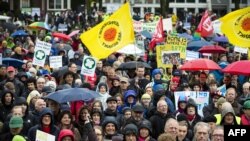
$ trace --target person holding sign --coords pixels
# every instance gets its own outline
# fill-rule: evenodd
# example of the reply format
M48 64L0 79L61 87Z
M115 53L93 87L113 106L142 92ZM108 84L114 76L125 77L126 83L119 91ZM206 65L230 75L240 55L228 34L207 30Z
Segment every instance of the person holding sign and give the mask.
M35 141L37 136L36 135L37 130L39 130L49 134L54 135L56 139L57 139L60 130L59 129L57 126L55 126L54 122L53 113L50 108L44 108L40 113L40 120L42 121L38 122L40 123L30 128L28 132L28 137L31 141Z

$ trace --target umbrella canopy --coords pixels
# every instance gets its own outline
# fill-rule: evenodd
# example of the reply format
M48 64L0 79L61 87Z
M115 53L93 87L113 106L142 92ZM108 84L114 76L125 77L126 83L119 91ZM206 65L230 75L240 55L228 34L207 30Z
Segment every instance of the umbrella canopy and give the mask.
M81 30L76 30L74 31L73 31L67 36L71 37L79 33L80 31Z
M182 65L180 69L183 70L193 71L206 70L218 70L222 69L213 61L208 59L195 59L197 60L193 60L189 61Z
M84 88L71 88L67 89L61 90L48 94L50 95L48 95L44 97L55 101L59 103L63 103L77 101L89 101L94 99L95 98L99 97L99 94L97 92Z
M17 68L22 66L24 63L22 60L20 60L12 58L3 58L2 61L2 63L8 66L12 66L17 67Z
M143 66L147 69L151 69L151 66L148 64L144 62L132 61L128 62L126 62L121 64L117 69L118 70L130 70L135 69L139 66Z
M52 36L57 37L65 41L67 41L71 39L68 35L62 33L56 32L52 33Z
M223 53L227 52L227 50L221 46L217 45L211 45L209 46L204 46L198 50L200 53Z
M211 45L213 44L204 40L193 40L189 42L188 41L187 48L189 50L191 50L196 51L200 49L201 47Z
M147 38L151 39L152 37L151 33L149 31L145 30L141 32L141 35L145 37L146 38Z
M244 75L249 76L250 74L250 61L248 60L242 60L240 61L234 62L231 64L230 64L222 70L224 73L228 73L238 75Z
M4 28L2 29L8 29L8 31L12 32L17 29L17 26L16 25L12 23L7 23L5 22L0 25Z
M43 22L35 22L31 24L28 26L28 27L32 29L45 30L51 30L51 29L47 23Z
M17 37L28 36L28 32L27 34L24 30L18 30L10 35L13 37Z
M218 42L224 43L228 43L229 42L227 37L223 36L217 36L213 38L213 41Z
M190 41L193 40L193 36L189 34L185 33L180 34L176 35L179 37L187 38L186 39Z
M138 46L134 44L130 44L125 46L116 52L119 52L117 53L131 54L141 54L145 52L145 51L137 47Z

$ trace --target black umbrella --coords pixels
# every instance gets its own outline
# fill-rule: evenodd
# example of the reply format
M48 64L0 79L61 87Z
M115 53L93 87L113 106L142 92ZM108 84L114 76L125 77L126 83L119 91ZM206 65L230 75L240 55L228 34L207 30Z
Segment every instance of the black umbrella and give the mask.
M4 28L2 29L6 29L11 32L12 32L17 29L17 26L15 24L11 23L3 23L0 25Z
M118 70L129 70L136 69L138 66L142 66L146 68L147 69L151 69L152 67L148 64L145 62L133 61L129 61L131 62L126 62L121 64L117 69Z

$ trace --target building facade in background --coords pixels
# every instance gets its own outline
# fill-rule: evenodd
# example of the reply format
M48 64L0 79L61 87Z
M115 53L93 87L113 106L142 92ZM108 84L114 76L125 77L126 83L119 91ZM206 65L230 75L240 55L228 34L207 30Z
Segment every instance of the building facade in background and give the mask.
M23 12L38 12L39 9L42 15L48 11L63 11L68 9L77 10L83 10L85 2L85 0L0 0L1 3L4 2L9 4L9 10L19 10ZM191 13L199 13L203 11L208 8L220 16L222 16L234 9L234 0L170 0L170 7L169 14L174 13L180 16L184 13L184 14ZM144 13L149 12L156 13L160 13L160 0L130 0L131 5L133 13L143 17ZM106 11L111 9L115 9L121 5L125 0L103 0L103 10ZM250 0L240 0L240 7L250 6Z

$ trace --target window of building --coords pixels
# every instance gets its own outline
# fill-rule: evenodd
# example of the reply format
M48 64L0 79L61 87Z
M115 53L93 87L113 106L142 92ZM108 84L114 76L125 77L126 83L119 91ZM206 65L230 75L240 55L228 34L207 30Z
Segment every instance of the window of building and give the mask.
M142 2L142 0L132 0L130 1L135 3L133 4L141 4Z
M30 0L22 0L20 1L21 5L21 8L29 8L30 6Z
M195 3L195 0L186 0L187 3Z
M184 8L177 8L177 18L178 16L179 20L184 21L185 18L184 13L185 13Z
M208 1L206 0L199 0L199 3L206 3Z
M47 0L48 8L49 9L67 9L68 7L68 1L70 0Z
M68 7L68 0L64 0L64 9L67 9Z
M184 3L186 1L184 0L176 0L177 3Z
M110 3L110 0L105 0L105 3Z
M133 12L136 14L140 14L140 7L133 7Z
M169 2L175 2L175 0L169 0Z
M189 13L195 13L195 8L188 8L187 11Z
M247 0L241 0L242 5L243 4L247 4Z
M148 7L144 7L144 12L146 13L147 12L151 12L151 8Z
M156 3L159 4L160 4L160 0L156 0Z
M121 3L121 1L119 0L113 0L114 3Z

